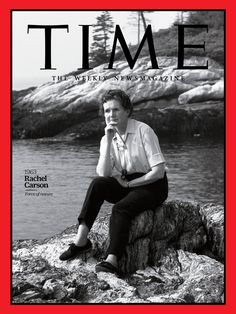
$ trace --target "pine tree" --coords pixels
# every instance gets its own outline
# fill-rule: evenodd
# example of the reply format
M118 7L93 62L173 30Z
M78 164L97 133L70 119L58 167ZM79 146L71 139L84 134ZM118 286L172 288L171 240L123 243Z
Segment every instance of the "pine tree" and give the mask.
M207 24L209 28L219 29L223 29L224 27L224 12L219 10L220 11L192 11L189 16L188 23L191 24Z
M109 40L110 36L114 31L113 28L114 24L111 16L109 12L107 11L103 11L101 15L97 17L97 24L94 25L93 40L93 42L91 46L91 55L90 53L92 64L93 62L93 66L99 65L103 63L107 63L109 58L110 50Z

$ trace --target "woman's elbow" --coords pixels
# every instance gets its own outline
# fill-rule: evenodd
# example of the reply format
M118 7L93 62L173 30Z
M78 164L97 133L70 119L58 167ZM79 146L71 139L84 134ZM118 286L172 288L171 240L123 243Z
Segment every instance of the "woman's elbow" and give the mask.
M100 170L97 166L96 171L97 175L103 177L108 177L110 174L107 172L101 169Z
M99 176L104 176L101 170L97 167L96 170L96 174Z
M165 164L166 163L162 163L160 169L160 171L163 177L164 177L166 169Z
M165 173L165 164L163 163L161 164L160 164L152 168L152 170L153 170L155 174L158 179L162 179L164 177Z

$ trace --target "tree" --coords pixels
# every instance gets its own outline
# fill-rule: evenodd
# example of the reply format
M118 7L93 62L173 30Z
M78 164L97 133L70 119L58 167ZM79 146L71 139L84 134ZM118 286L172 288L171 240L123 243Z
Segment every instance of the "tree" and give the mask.
M98 22L94 25L93 38L93 42L91 46L91 54L90 54L93 65L94 66L100 65L100 64L108 62L109 55L110 51L109 39L111 34L114 32L113 29L114 24L111 16L109 12L107 11L103 11L101 15L96 18Z
M150 20L145 17L144 13L152 13L155 11L132 11L130 15L130 22L129 24L133 26L137 27L137 42L138 46L140 44L141 32L141 23L143 27L143 32L145 33L147 26L148 23L150 23Z
M206 24L210 27L209 28L219 29L223 29L224 27L224 12L219 10L220 11L194 11L190 12L188 20L189 25L190 24Z

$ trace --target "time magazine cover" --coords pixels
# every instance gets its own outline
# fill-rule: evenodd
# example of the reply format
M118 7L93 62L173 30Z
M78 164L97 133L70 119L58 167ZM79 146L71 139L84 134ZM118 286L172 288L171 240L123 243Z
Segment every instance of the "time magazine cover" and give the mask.
M103 9L27 9L15 7L10 11L11 79L11 108L10 155L11 159L10 260L9 302L11 307L49 305L60 306L147 305L164 306L175 305L180 308L192 305L217 305L221 310L226 304L225 292L226 282L225 264L226 156L225 49L226 9Z
M13 87L12 96L12 168L13 172L12 201L12 238L13 242L12 263L12 303L224 303L224 64L224 11L213 11L12 11L12 24ZM106 176L105 172L97 170L100 140L112 122L117 126L112 135L121 139L127 147L127 154L118 153L115 170L107 174L122 177L124 171L134 174L131 158L137 159L135 148L127 141L131 133L125 138L120 135L122 131L113 101L120 101L119 94L103 99L107 92L120 90L128 95L133 105L132 119L127 123L130 129L134 119L148 124L157 134L164 159L169 183L169 194L164 204L154 209L154 215L145 201L143 212L138 216L132 217L129 240L115 268L118 274L108 267L97 272L97 263L105 258L109 233L109 217L116 207L106 202L102 207L88 236L92 243L92 249L75 256L70 252L69 261L59 258L75 237L78 212L86 206L83 199L90 197L87 191L91 181L97 175ZM135 179L128 182L128 190L133 191L137 184L151 183ZM104 145L101 141L100 156L104 159ZM144 142L146 155L152 149ZM149 162L155 166L159 160ZM134 169L141 169L137 162ZM112 196L104 195L106 201ZM117 219L114 227L119 228ZM139 145L138 138L133 139Z

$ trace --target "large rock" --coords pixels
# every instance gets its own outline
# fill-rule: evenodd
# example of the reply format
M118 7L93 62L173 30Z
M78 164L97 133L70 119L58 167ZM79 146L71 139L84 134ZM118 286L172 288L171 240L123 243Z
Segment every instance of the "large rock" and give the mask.
M200 252L204 250L205 254L212 256L223 262L224 254L224 211L222 206L215 206L211 204L207 204L201 207L197 204L188 202L174 201L165 203L154 211L146 211L140 214L132 223L129 239L129 242L124 255L119 264L120 270L124 273L129 273L144 268L150 264L155 264L161 257L162 253L166 248L171 247L191 252ZM97 258L104 258L106 254L106 250L108 246L108 236L109 215L94 223L92 238L96 244Z
M197 204L186 202L174 201L165 203L158 209L155 211L154 216L153 230L151 236L151 249L150 254L151 258L151 262L155 263L161 256L163 249L164 249L170 246L192 252L198 251L205 246L207 240L205 231L203 227L201 216L199 212L199 207Z
M130 233L128 246L126 248L124 256L120 260L119 266L121 273L129 273L147 267L148 264L155 264L160 258L162 253L166 248L171 246L177 249L182 249L192 252L196 252L202 249L207 244L207 238L199 210L201 208L196 204L187 202L174 201L165 203L154 211L145 211L133 220ZM96 222L93 228L94 231L92 236L96 243L97 247L98 257L104 258L108 244L108 234L109 216L103 218L102 222Z
M208 101L209 99L214 100L219 100L224 99L224 82L223 80L219 80L218 82L213 85L207 84L193 88L190 90L181 94L178 98L179 105L180 104L184 104L188 103L199 102Z
M107 89L121 88L129 94L136 110L151 107L159 110L171 107L178 111L178 98L180 104L185 104L199 101L202 105L205 102L222 100L224 86L222 78L224 74L222 66L209 59L209 70L190 70L192 69L180 70L176 69L177 60L175 58L159 57L160 69L148 69L150 66L149 58L143 57L138 60L136 65L132 71L126 61L120 61L115 64L116 70L104 70L104 64L81 74L73 75L68 75L66 80L55 82L49 82L35 88L29 89L25 91L13 92L13 136L17 138L30 138L49 137L54 136L62 132L75 125L81 124L82 122L89 123L89 129L97 131L97 122L100 126L102 120L97 121L97 117L98 111L102 96ZM197 63L196 58L191 58L186 60L186 64L193 64ZM165 114L171 119L176 115L170 115L167 110ZM164 126L170 131L172 122ZM188 113L185 117L185 124L189 122ZM218 107L213 105L213 109L218 109ZM96 123L90 123L96 119ZM223 111L223 104L220 110ZM216 124L212 122L215 128ZM92 136L92 133L86 135ZM223 119L220 115L219 119ZM160 120L158 124L161 125Z
M111 303L115 302L124 303L156 302L165 303L223 303L224 275L223 264L207 256L199 255L185 251L197 251L206 245L214 250L215 254L222 251L215 248L219 248L222 240L219 236L205 237L210 224L202 223L200 213L202 213L204 221L211 221L211 229L219 229L219 217L224 210L218 206L214 208L214 215L212 206L205 205L200 209L198 205L185 202L166 202L154 212L150 211L144 212L133 221L128 244L125 252L119 264L119 269L125 276L117 277L113 274L95 273L94 268L97 262L105 256L108 243L108 217L99 218L93 227L90 234L93 244L93 251L68 262L61 262L58 258L60 254L73 239L76 232L76 225L66 229L63 233L42 241L30 240L13 242L13 261L12 265L13 279L13 302L28 303L84 303ZM153 265L150 269L149 265Z
M205 205L201 206L200 211L201 214L203 219L203 223L206 231L208 239L207 238L207 243L210 250L220 261L224 261L224 233L225 235L224 228L224 211L222 210L222 206L211 204L207 204L209 205Z
M134 277L136 280L135 284L139 295L146 298L146 300L157 303L224 303L224 278L223 265L208 257L202 255L198 255L181 250L176 250L178 251L167 249L164 253L161 258L157 267L151 268L147 268L143 271L141 270L137 271L135 275L131 277L131 281ZM143 275L147 278L145 284L143 281ZM141 278L137 276L141 274Z

